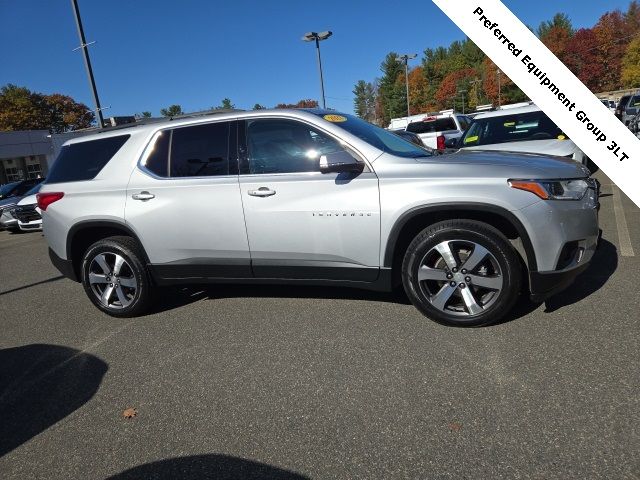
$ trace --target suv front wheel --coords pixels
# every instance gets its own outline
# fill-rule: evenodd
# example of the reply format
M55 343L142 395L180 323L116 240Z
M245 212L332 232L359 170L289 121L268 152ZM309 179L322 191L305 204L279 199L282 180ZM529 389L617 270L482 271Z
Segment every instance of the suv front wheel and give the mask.
M402 267L402 277L405 290L412 303L426 316L440 323L455 326L478 326L494 323L503 317L513 306L520 292L521 269L518 255L504 235L490 225L472 220L450 220L437 223L420 232L411 243L406 251Z
M136 241L130 237L122 236L114 236L99 241L90 246L83 257L82 266L82 282L86 293L91 301L102 311L112 316L119 317L130 317L140 315L148 309L151 301L151 284L148 272L145 266L144 257Z

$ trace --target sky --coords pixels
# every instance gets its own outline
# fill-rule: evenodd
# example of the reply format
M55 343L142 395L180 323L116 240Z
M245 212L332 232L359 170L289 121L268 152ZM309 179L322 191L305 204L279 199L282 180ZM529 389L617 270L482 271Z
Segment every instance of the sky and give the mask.
M353 112L353 86L359 79L372 80L380 74L380 64L388 52L417 53L418 57L410 65L418 65L423 49L449 45L450 41L465 39L464 34L429 0L407 0L400 2L369 0L327 0L314 2L287 0L78 0L87 42L94 41L90 53L99 94L105 117L150 111L157 117L161 108L176 103L188 112L209 109L228 96L237 108L250 109L256 103L269 107L308 98L319 99L320 93L315 46L300 39L305 32L331 30L334 35L321 44L327 106L345 112ZM94 108L81 52L73 50L79 43L70 0L0 0L0 85L11 83L44 93L63 93ZM628 8L629 0L566 0L542 1L504 0L505 4L526 24L535 27L560 11L568 14L575 28L592 26L605 11Z

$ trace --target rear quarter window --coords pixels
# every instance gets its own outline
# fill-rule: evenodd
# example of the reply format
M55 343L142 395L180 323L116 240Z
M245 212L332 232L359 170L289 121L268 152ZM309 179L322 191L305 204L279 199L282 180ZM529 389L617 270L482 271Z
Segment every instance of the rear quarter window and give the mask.
M130 137L130 135L119 135L96 140L74 143L63 147L59 155L53 165L47 178L46 184L89 180L93 179L111 159Z
M459 130L452 116L433 120L413 122L408 125L406 129L407 131L418 134L439 132L451 130Z

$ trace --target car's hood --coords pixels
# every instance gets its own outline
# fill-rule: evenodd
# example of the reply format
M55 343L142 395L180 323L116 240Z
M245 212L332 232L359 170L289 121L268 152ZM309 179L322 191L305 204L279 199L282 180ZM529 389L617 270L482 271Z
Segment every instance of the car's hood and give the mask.
M36 194L25 197L23 197L17 204L20 206L30 205L35 204L37 203L37 199Z
M498 168L506 176L513 178L579 178L589 176L589 169L570 159L536 154L498 151L462 149L454 153L430 157L418 158L418 162L426 163L457 164L476 166L490 166ZM493 174L498 173L493 169Z
M464 147L464 150L483 150L504 151L523 152L566 157L572 156L577 149L576 144L570 140L547 139L545 140L523 141L492 144L488 145Z

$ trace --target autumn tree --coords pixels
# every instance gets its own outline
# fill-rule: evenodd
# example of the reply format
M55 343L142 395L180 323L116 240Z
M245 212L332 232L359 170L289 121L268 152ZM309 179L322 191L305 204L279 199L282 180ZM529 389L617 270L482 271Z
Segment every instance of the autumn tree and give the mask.
M74 101L71 97L60 94L45 95L31 91L24 87L9 84L0 88L0 130L17 130L46 129L53 133L60 133L90 127L94 119L94 114L86 105Z
M290 104L284 103L277 104L275 108L281 109L286 108L318 108L318 103L316 100L308 99L303 99L294 104L288 103Z
M173 117L181 115L185 114L184 113L180 105L176 104L173 104L166 108L162 108L160 111L161 115L167 117Z
M360 79L356 84L353 90L354 98L354 112L361 118L369 122L374 122L375 118L375 97L373 84Z
M487 57L484 61L482 68L483 90L488 100L496 106L523 101L527 98L520 88L508 77Z
M604 67L599 58L598 51L598 41L593 29L589 29L583 28L576 31L567 43L564 63L578 78L583 84L593 92L597 92L601 91L603 73Z
M410 111L412 115L415 114L424 113L435 107L430 91L429 84L427 80L422 66L419 66L412 69L409 73L409 89Z
M464 105L467 105L466 100L463 99L462 91L469 92L472 81L478 77L478 71L473 68L466 68L464 69L455 71L447 75L441 83L435 95L435 97L438 102L440 108L453 108L456 110L464 110Z
M628 46L626 52L622 60L622 82L625 87L640 87L640 36L637 36Z
M602 90L615 90L621 87L621 74L622 62L628 41L624 42L624 38L628 33L623 15L619 10L605 13L599 20L593 29L596 37L597 45L598 60L601 64L603 68L601 83Z

